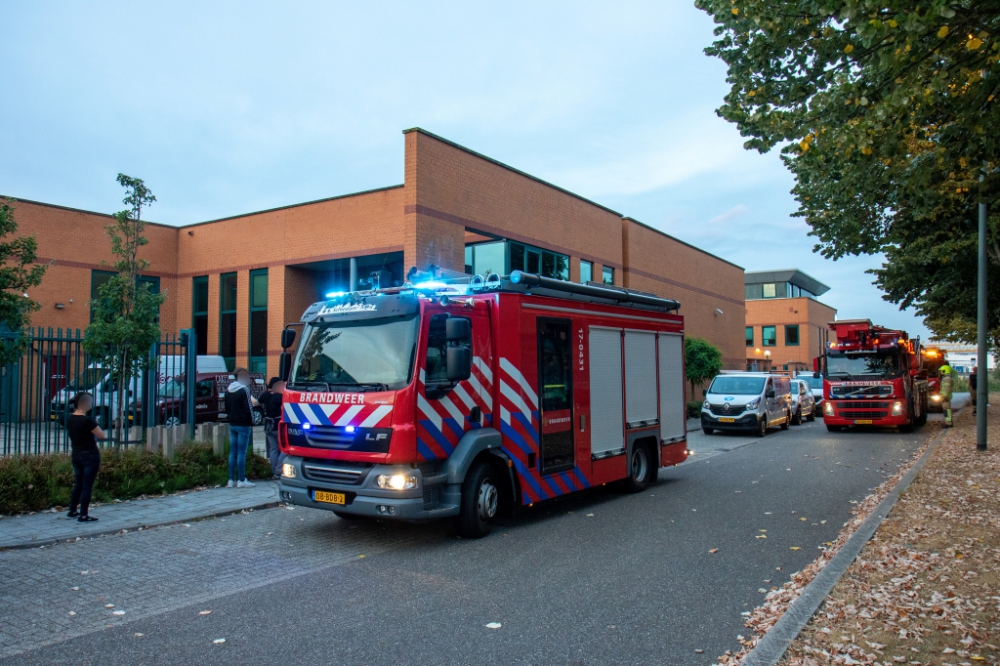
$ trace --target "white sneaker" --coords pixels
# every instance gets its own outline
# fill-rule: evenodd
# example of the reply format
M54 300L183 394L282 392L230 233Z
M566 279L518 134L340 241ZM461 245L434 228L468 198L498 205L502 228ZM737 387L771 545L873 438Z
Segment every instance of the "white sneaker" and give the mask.
M236 487L236 483L231 479L230 479L227 484L226 487L228 488L232 488Z
M237 487L243 488L246 487L253 487L256 485L248 480L244 480L237 483Z

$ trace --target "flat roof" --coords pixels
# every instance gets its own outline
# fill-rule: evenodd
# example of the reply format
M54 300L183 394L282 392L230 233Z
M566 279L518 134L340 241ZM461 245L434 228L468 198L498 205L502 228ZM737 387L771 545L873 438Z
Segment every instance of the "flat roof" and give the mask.
M9 200L15 203L21 202L73 212L93 215L110 218L114 218L114 214L99 212L83 209L33 200L7 195L0 194L0 200ZM179 228L175 225L161 223L145 220L142 221L146 224L168 228Z
M419 127L414 127L409 129L403 130L403 134L414 132L420 133L460 150L532 180L573 197L623 218L621 213L563 188L504 163Z
M745 272L745 285L767 283L788 282L806 290L818 296L830 291L830 287L797 268L749 272Z

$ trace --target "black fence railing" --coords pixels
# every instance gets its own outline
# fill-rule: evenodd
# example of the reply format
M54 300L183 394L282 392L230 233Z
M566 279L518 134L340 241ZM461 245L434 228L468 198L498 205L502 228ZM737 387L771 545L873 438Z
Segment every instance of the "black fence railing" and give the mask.
M183 331L178 335L167 335L151 349L148 367L129 380L123 393L107 371L83 349L81 329L29 329L30 346L18 362L0 369L0 455L39 454L69 450L69 440L65 427L66 419L73 410L72 399L78 392L85 391L94 396L94 407L91 414L111 438L99 444L110 447L119 438L131 445L142 443L146 428L158 425L195 427L187 415L195 412L188 403L193 400L196 380L196 357L188 354L188 349L196 349L193 331Z

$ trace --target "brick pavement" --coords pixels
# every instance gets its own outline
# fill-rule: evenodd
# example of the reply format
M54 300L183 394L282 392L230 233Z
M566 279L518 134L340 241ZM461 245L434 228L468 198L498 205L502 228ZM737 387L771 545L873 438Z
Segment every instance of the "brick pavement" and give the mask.
M65 511L57 513L43 512L24 516L0 517L0 549L35 547L80 538L87 538L121 531L188 521L256 508L262 508L278 503L277 484L273 481L261 481L253 488L218 488L104 505L93 508L91 513L98 518L97 522L82 524L66 517Z
M4 580L0 586L0 661L6 663L26 651L161 613L189 607L193 616L212 608L210 600L351 562L383 552L440 538L441 527L360 521L343 521L327 512L283 507L57 545L51 547L1 551L0 565Z

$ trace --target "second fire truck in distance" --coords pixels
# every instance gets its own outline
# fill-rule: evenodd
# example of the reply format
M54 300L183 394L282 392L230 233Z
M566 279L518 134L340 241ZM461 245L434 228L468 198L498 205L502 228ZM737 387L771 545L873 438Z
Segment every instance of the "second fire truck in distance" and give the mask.
M942 412L940 391L941 385L941 379L940 368L947 363L947 359L943 350L937 347L923 347L921 353L924 373L928 381L929 401L929 405L930 411Z
M383 290L337 294L310 307L302 317L303 333L292 364L288 349L294 342L293 330L283 331L282 376L288 378L278 440L287 457L280 481L280 498L301 506L331 510L339 516L417 520L456 517L461 535L479 537L487 534L498 511L617 481L635 492L655 481L658 468L683 462L687 456L683 324L678 302L612 286L577 284L514 271L508 280L493 276L466 284L431 282Z
M843 320L829 323L834 338L822 359L824 386L823 416L828 430L837 431L849 426L891 426L906 432L926 422L928 407L928 382L923 373L919 339L910 339L906 332L873 325L870 320Z

